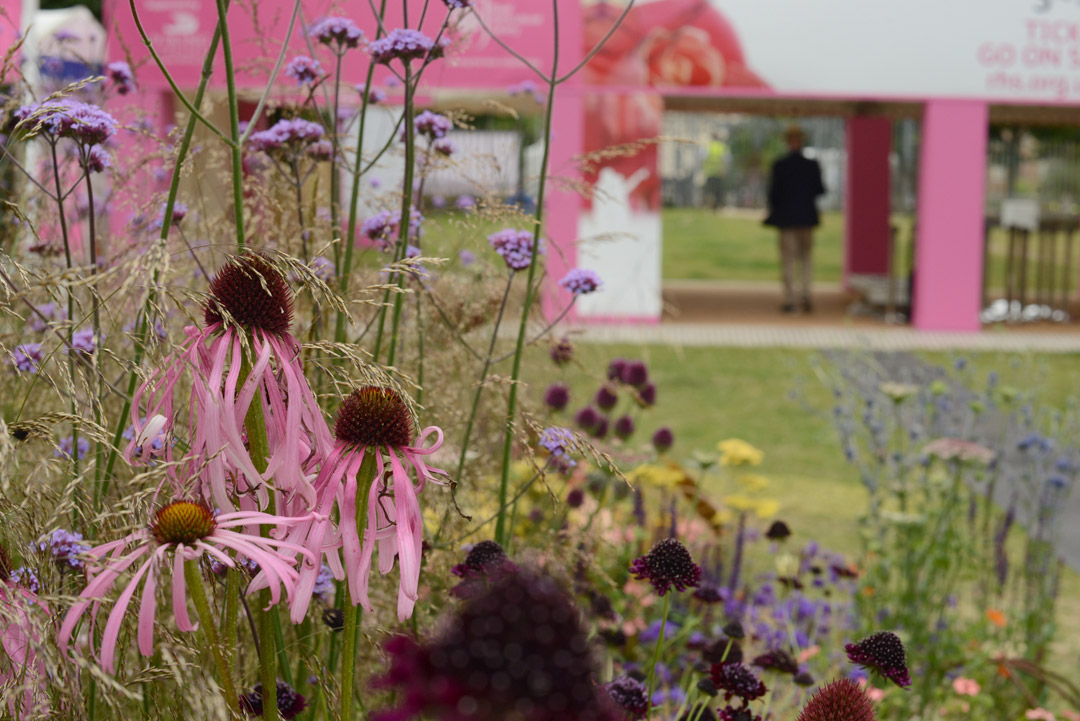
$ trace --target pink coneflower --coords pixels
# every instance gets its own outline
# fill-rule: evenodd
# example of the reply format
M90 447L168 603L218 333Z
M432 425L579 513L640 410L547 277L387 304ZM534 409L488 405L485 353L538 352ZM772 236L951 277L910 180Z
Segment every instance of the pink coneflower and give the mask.
M174 388L187 367L192 370L190 451L194 456L205 460L204 492L220 509L234 508L239 496L256 495L259 508L269 506L266 482L273 478L280 509L297 496L307 508L315 503L315 490L304 473L303 462L316 451L321 457L329 453L333 442L315 396L302 373L299 343L288 333L292 318L292 292L281 273L260 255L250 254L232 259L213 279L204 313L205 328L186 327L187 341L141 385L134 398L135 409L145 408L145 412L134 414L134 432L124 455L130 462L137 448L146 449L159 434L168 434L174 422ZM268 465L264 472L256 469L245 446L245 419L256 394L267 426ZM245 357L251 362L247 380L241 384L241 370ZM165 443L167 462L172 460L171 444Z
M42 619L49 616L48 608L35 594L18 583L11 571L11 564L4 549L0 546L0 650L0 688L8 689L7 698L7 709L10 716L27 718L46 712L48 703L47 688L48 678L43 659L36 654L35 647L41 642L31 617L40 610Z
M423 528L421 511L417 495L434 474L446 472L427 466L423 457L437 451L442 443L442 430L433 426L424 429L417 441L412 413L400 395L390 388L365 386L353 391L340 406L335 427L336 442L314 482L319 496L313 522L308 525L305 546L317 555L326 552L328 562L338 580L347 577L351 600L372 611L368 590L372 558L377 540L380 572L389 574L398 558L400 577L397 611L400 621L410 617L418 594ZM291 608L291 619L297 624L305 617L320 565L318 560L302 567L297 599ZM357 513L358 477L366 455L375 453L375 479L368 490L365 532L357 527ZM327 539L332 534L331 513L336 504L339 510L338 539ZM415 469L418 483L414 486L407 469L407 463ZM434 445L423 447L428 435L437 436ZM343 547L344 568L339 560L336 547ZM392 495L393 503L382 500Z
M168 554L172 553L172 604L178 630L188 632L196 629L188 614L184 563L207 556L230 568L237 564L227 553L232 551L259 565L260 575L249 585L248 594L269 586L272 605L279 602L283 586L288 598L292 598L297 576L294 553L309 555L305 549L285 541L245 534L231 529L244 526L263 525L288 525L305 521L306 517L288 518L257 512L233 512L216 515L207 507L194 501L174 501L158 510L149 526L119 539L93 548L86 555L99 562L88 561L88 583L79 596L80 600L67 613L58 636L60 648L66 653L73 632L83 614L93 603L95 616L102 598L122 574L140 561L109 615L102 635L101 664L110 673L114 672L116 648L123 620L140 583L144 586L138 612L138 648L144 656L152 656L156 593L162 565L169 563ZM275 547L283 549L288 555L278 552Z

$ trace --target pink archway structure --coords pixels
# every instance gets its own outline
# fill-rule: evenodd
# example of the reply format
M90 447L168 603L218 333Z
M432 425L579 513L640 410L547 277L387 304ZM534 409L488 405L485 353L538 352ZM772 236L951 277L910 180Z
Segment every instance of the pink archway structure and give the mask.
M658 322L660 317L659 188L655 143L664 107L801 114L839 114L847 117L848 183L846 210L845 274L882 273L888 263L891 117L914 114L922 119L913 323L920 330L978 330L984 260L984 193L988 123L993 115L1022 118L1028 110L1068 120L1080 99L1080 14L1072 4L1022 0L988 13L982 0L869 3L852 0L774 0L638 0L620 27L582 73L560 87L556 102L551 175L571 177L583 173L605 192L585 198L554 182L545 232L559 252L548 252L549 276L559 278L569 265L593 265L607 280L607 292L582 299L575 317L581 321ZM484 32L468 12L455 11L460 17L448 31L454 45L425 79L433 96L466 93L505 94L507 87L531 79L529 70ZM194 89L217 18L215 0L159 0L136 3L144 27L181 89ZM256 4L235 3L229 17L235 55L241 87L258 89L278 52L293 4L288 0L261 0ZM552 65L554 41L552 4L534 0L474 0L474 9L506 45L544 71ZM147 104L168 124L174 108L168 85L151 62L135 28L128 0L106 0L105 26L111 31L110 58L134 61ZM626 3L603 0L558 0L560 70L572 68L606 34ZM434 35L448 10L440 0L393 0L384 25L401 27L405 7L414 26L426 5L425 30ZM368 4L343 10L324 0L302 3L307 24L325 14L351 14L371 38L376 33ZM634 150L590 163L587 153L613 144ZM363 82L367 63L352 61L344 68L348 83ZM311 54L299 26L290 39L290 53ZM550 311L566 302L551 289L545 305ZM220 59L211 86L225 87ZM280 78L281 93L289 93L289 79Z

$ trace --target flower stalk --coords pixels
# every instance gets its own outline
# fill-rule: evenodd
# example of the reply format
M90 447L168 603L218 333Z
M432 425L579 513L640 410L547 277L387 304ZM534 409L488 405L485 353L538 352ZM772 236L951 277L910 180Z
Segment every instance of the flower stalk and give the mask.
M239 718L239 698L233 680L229 659L224 650L216 629L215 622L208 600L198 559L184 562L184 572L189 592L193 602L210 651L218 673L221 690L227 707L233 717ZM177 549L176 553L181 553L182 549Z
M358 599L352 598L351 592L347 591L348 599L344 608L343 651L340 690L341 697L340 718L345 721L351 718L355 683L358 630ZM361 531L361 543L365 542L367 520L370 488L375 479L376 471L376 461L374 449L368 449L363 458L357 477L357 488L356 525Z

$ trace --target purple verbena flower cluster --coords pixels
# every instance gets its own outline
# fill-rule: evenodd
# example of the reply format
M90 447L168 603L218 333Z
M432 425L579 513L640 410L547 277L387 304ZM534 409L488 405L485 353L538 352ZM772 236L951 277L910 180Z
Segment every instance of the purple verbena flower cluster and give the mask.
M40 539L37 544L38 550L50 554L61 571L73 569L79 569L83 567L83 562L78 556L90 550L91 546L83 541L82 534L61 529L56 529L50 536Z
M452 130L453 125L450 119L444 115L430 111L425 110L414 118L414 128L418 134L425 135L434 140L445 137Z
M495 250L504 260L509 268L514 272L529 268L533 254L533 244L534 234L530 231L507 228L488 236L488 241ZM539 252L543 253L542 247Z
M309 36L328 46L336 45L339 52L351 48L356 48L364 37L363 31L357 27L353 21L347 18L331 16L322 19L314 23L309 30Z
M69 138L85 147L102 144L115 134L118 124L113 117L98 106L64 98L25 105L15 111L14 117L39 133L43 133L50 139Z
M296 149L321 140L323 135L323 129L321 125L301 118L294 118L277 121L270 129L254 133L250 137L250 143L254 149L268 153L286 148Z
M395 59L405 62L427 56L434 49L434 41L419 30L396 28L383 37L369 43L368 50L373 60L378 63L388 64Z
M12 363L18 371L25 372L36 373L38 370L43 359L42 347L40 343L25 343L15 347L12 353Z
M127 95L136 89L134 75L128 63L123 61L115 61L107 64L105 68L105 75L113 84L116 90L119 95Z
M597 273L591 269L579 268L573 268L559 282L560 286L575 296L585 295L596 291L602 289L603 285L603 281Z
M73 438L69 436L62 439L59 443L59 448L54 451L55 456L61 458L71 458L73 446ZM77 459L81 459L89 453L90 449L89 441L84 436L79 436L77 444Z
M296 56L287 64L285 72L287 76L295 79L300 86L307 85L314 85L324 77L325 73L320 63L315 59L305 56Z

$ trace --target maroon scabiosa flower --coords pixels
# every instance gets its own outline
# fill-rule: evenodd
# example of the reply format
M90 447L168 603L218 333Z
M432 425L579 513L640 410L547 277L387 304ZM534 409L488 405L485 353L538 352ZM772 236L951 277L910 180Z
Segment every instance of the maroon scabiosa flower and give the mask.
M300 714L308 705L306 698L282 680L278 680L276 684L276 695L279 715L281 719L288 721ZM240 696L240 709L251 716L262 716L263 708L262 683L257 683L251 692Z
M652 383L647 383L638 391L638 401L640 406L647 407L655 405L656 401L656 386Z
M702 649L702 656L705 661L711 664L716 664L728 662L735 663L742 662L744 657L741 644L732 637L720 636L716 641Z
M769 540L782 541L791 536L792 534L789 526L783 520L776 520L768 528L765 535Z
M819 688L807 702L798 716L798 721L875 721L875 715L872 703L864 689L853 679L841 678Z
M599 427L602 417L594 407L587 406L578 411L574 418L576 424L583 429L589 432L592 432Z
M900 639L894 632L883 631L871 635L856 643L845 644L845 650L851 662L878 673L903 688L911 685L904 647Z
M651 440L653 446L658 453L665 453L672 447L674 440L673 432L667 427L662 427L654 433Z
M727 662L712 665L710 672L710 676L717 689L724 692L725 701L729 701L736 697L742 700L744 706L756 699L763 697L767 691L765 684L755 675L751 669L739 662Z
M615 390L612 386L606 384L597 391L594 401L597 407L605 411L609 411L615 407L618 401L618 396Z
M570 390L565 384L559 383L552 383L546 390L544 394L544 403L551 409L555 411L563 411L568 404L570 399Z
M617 438L625 440L631 437L635 430L635 424L633 418L628 415L624 415L616 420L614 427L614 433Z
M384 647L390 659L389 671L375 682L375 688L396 688L397 707L372 715L373 721L402 721L420 716L443 721L500 721L504 719L528 719L532 721L617 721L617 714L607 693L594 684L596 663L580 613L570 596L551 578L529 569L504 577L464 604L442 625L436 636L422 643L404 636L393 637Z
M621 380L625 383L639 389L645 386L648 382L648 371L645 363L639 360L635 360L627 363L623 369L621 375Z
M675 538L667 538L655 544L648 554L637 559L631 564L630 571L639 580L648 580L660 596L664 595L673 587L680 593L700 583L702 570L694 561L685 546Z
M324 554L331 571L339 581L347 577L350 600L372 612L368 589L373 555L377 544L380 573L387 574L394 568L396 556L400 574L397 611L402 622L411 616L418 594L423 538L423 521L418 495L429 481L435 481L434 474L446 475L441 469L428 467L423 458L441 448L443 433L437 426L426 427L416 439L416 425L412 412L398 391L380 386L364 386L354 390L340 405L334 432L336 440L313 482L318 496L312 520L297 531L306 537L302 544L316 556L315 562L306 562L301 570L296 599L290 610L294 624L304 620L321 568L320 554ZM374 453L374 482L362 488L361 469ZM331 516L336 505L338 512L337 534L333 532ZM415 486L407 470L411 465L418 480ZM432 446L425 446L426 439L433 434L437 437ZM338 556L337 547L341 546L344 566ZM366 505L366 517L357 514Z
M623 374L628 364L628 360L621 358L615 358L610 361L607 370L607 376L608 380L614 380L618 381L622 379Z
M752 712L748 707L744 706L738 708L728 705L719 710L718 721L762 721L762 717Z
M634 721L645 718L648 711L648 701L646 688L642 683L628 676L622 676L603 686L614 702L624 713L625 721Z
M769 670L794 675L798 673L798 664L791 654L782 649L772 649L763 654L758 655L750 664L764 670Z

